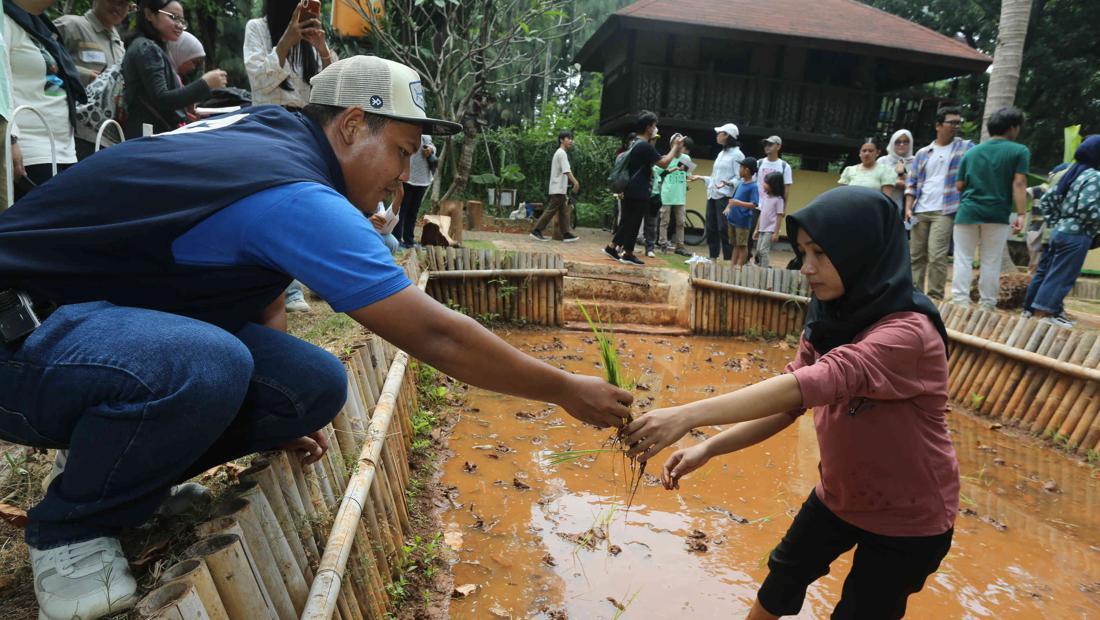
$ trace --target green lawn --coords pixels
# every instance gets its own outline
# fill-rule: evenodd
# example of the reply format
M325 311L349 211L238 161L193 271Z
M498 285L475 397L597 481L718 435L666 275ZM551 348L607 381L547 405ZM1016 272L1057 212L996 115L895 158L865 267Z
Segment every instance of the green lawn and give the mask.
M495 250L497 249L493 241L485 240L463 240L462 246L466 248L481 250Z

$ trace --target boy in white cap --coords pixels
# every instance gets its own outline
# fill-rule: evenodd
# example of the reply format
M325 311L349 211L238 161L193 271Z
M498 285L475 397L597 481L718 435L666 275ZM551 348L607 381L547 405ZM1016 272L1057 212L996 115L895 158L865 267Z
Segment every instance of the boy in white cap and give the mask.
M395 263L366 215L408 178L409 156L420 147L422 133L454 134L459 125L428 117L419 76L410 68L381 58L358 56L335 62L313 78L309 106L297 114L276 106L259 106L192 124L174 132L124 142L80 163L0 215L0 297L29 321L0 323L0 411L20 411L18 416L0 416L0 437L21 444L69 450L67 466L29 514L26 528L41 619L99 618L132 606L137 589L116 537L120 530L145 523L175 484L220 463L262 450L287 449L311 464L328 449L320 432L345 403L347 376L338 359L323 350L286 334L282 295L291 278L299 278L333 307L416 357L466 383L562 405L573 417L598 426L618 425L627 416L631 395L595 377L569 374L517 351L472 320L438 304L412 284ZM147 170L174 170L176 175L150 177Z

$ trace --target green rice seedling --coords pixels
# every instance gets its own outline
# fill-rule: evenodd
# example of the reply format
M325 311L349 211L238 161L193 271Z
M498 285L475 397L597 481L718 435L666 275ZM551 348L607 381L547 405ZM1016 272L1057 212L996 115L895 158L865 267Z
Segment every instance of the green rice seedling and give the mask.
M614 332L610 322L603 324L597 308L595 321L582 303L578 301L578 306L593 332L600 352L600 358L604 368L606 380L612 385L622 388L625 384L622 369L614 339ZM646 462L640 462L634 457L629 457L626 465L629 470L628 491L629 495L626 508L628 512L642 480L646 467ZM625 455L625 448L622 444L621 429L618 433L609 438L604 447L619 445L619 452ZM633 420L633 416L628 414L623 420L624 427Z

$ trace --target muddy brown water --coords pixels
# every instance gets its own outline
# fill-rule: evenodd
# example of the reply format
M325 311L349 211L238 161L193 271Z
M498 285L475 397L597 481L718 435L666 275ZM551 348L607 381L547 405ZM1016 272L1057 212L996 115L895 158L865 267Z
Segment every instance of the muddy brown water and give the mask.
M598 448L609 433L579 426L559 408L473 389L449 445L454 454L445 465L443 484L453 486L452 506L442 514L446 542L455 550L454 585L477 585L476 592L451 601L451 618L692 618L739 617L748 610L767 571L765 560L817 479L818 452L810 415L762 445L718 458L683 480L680 491L664 491L651 479L643 482L628 514L625 510L626 481L621 460L606 454L555 465L546 464L549 453ZM961 506L973 514L959 515L952 551L921 592L910 598L908 618L1100 618L1100 474L1025 438L1010 437L982 420L954 411L951 422L963 477ZM793 352L788 346L726 339L620 336L625 374L648 388L635 396L650 408L687 402L765 378L782 369ZM584 333L520 332L505 335L515 346L571 371L599 374L596 346ZM851 552L834 563L831 574L812 585L799 618L827 618L850 566ZM655 474L668 450L649 463ZM700 439L689 435L680 444L689 445ZM689 550L698 540L707 551ZM689 538L696 530L707 538Z

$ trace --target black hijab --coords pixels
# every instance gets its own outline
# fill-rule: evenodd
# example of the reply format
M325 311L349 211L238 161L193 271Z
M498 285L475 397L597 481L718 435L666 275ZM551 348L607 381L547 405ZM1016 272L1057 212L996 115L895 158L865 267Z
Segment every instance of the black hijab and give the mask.
M787 233L797 256L802 257L797 244L797 232L800 227L821 247L839 273L845 289L844 296L828 302L812 297L804 331L805 336L819 354L824 354L833 348L852 342L856 335L885 316L896 312L913 311L928 315L947 345L946 329L935 305L912 285L910 256L902 222L897 216L894 202L879 191L863 187L847 186L830 190L817 197L806 208L786 217Z

